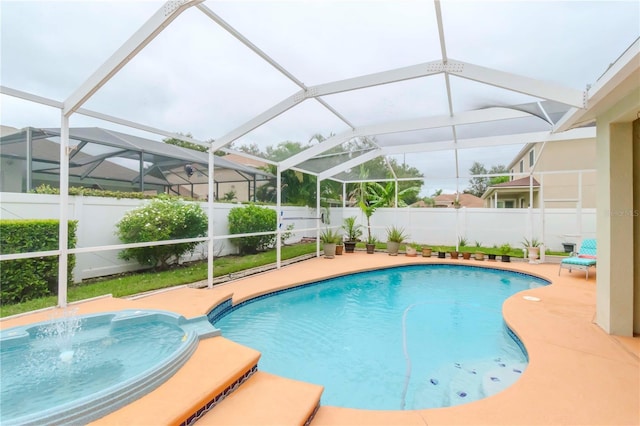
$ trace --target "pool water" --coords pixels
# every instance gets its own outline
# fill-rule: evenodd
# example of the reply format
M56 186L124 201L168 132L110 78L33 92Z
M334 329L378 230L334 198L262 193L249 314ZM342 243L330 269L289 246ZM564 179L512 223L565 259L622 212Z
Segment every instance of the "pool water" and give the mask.
M527 356L504 324L501 307L505 299L519 291L548 284L545 280L526 275L476 267L445 265L415 265L360 273L324 281L241 304L215 323L225 337L258 350L262 353L258 368L266 372L325 386L321 404L364 409L415 409L452 406L480 399L498 392L513 383L526 368Z

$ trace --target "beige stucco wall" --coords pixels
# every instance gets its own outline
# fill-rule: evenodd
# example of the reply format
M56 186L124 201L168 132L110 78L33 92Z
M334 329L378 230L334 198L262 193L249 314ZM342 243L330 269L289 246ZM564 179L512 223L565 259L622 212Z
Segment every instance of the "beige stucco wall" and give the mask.
M523 159L523 171L527 174L531 169L529 158L529 152L533 149L535 158L539 157L535 166L536 172L554 172L568 170L572 172L562 174L534 173L534 177L543 185L543 196L546 201L545 208L577 208L576 201L559 201L563 200L581 200L581 208L596 208L596 172L585 172L579 173L580 170L593 170L596 166L596 138L549 142L543 147L543 143L535 143L531 148L524 151L512 164L511 168L515 173L519 172L519 164ZM534 206L539 207L539 201L536 196L534 200Z
M640 119L636 119L633 124L633 210L633 225L634 229L633 236L633 255L635 268L634 269L634 323L633 330L635 334L640 334Z
M597 232L598 254L596 301L596 323L608 333L627 336L631 336L634 331L639 332L638 319L640 308L636 295L640 290L638 258L639 242L634 236L637 232L633 227L639 223L635 213L638 191L634 178L638 172L638 138L632 134L640 105L640 88L638 88L597 117L597 168L598 172L597 189Z

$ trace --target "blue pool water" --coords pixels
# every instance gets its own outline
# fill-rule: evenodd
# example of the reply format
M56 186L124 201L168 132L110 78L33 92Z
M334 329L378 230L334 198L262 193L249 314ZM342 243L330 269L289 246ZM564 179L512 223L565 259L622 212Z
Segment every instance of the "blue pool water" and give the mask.
M503 322L501 307L505 299L519 291L548 284L543 280L528 275L468 266L416 265L355 274L325 281L250 301L240 305L214 323L225 337L258 350L262 353L258 368L267 372L325 386L321 404L364 409L414 409L451 406L472 401L497 393L515 381L526 368L528 358Z
M1 425L84 424L103 416L152 390L170 377L194 352L199 339L219 335L218 331L203 316L188 320L176 314L162 311L127 311L84 316L68 315L47 322L3 330L0 334L0 367L1 371L0 392L0 421Z

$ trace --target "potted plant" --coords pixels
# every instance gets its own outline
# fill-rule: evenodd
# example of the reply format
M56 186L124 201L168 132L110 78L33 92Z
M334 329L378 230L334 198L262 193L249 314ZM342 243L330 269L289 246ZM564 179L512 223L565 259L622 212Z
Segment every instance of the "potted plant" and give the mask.
M462 254L463 259L468 260L469 260L471 256L471 252L468 247L468 242L466 238L460 237L458 241L458 245L460 250Z
M353 253L356 245L363 233L362 229L362 225L356 223L356 216L352 216L344 219L344 223L341 228L346 232L346 240L344 243L345 248L344 249L346 253Z
M331 259L335 257L337 243L342 239L341 235L337 231L329 229L325 229L320 235L320 239L323 244L323 248L325 257Z
M446 252L445 248L440 246L441 247L437 247L438 258L443 259L446 257Z
M497 255L494 251L487 253L488 260L491 261L496 261L496 257Z
M534 263L539 257L539 253L541 242L534 238L530 240L524 237L522 244L526 248L527 252L527 256L530 263Z
M337 241L336 248L336 255L342 255L343 253L344 247L342 238L341 238Z
M400 228L395 226L390 226L392 227L387 228L387 248L389 256L397 256L400 244L408 237L405 232L404 228Z
M375 250L375 245L376 247L377 240L375 237L371 236L369 236L366 243L366 250L367 254L373 254Z
M510 253L512 248L511 248L510 244L506 243L499 247L499 249L501 254L501 258L502 262L510 262Z
M459 252L456 250L454 249L450 251L450 255L451 259L458 259L459 257Z
M425 257L431 257L432 255L432 248L428 246L423 246L422 249L422 256Z
M476 241L475 244L476 248L475 255L474 255L476 260L483 261L484 259L485 253L479 250L482 246L482 244L480 241Z
M359 194L359 207L366 217L367 223L367 251L369 254L369 245L373 244L375 248L376 238L372 236L371 231L370 219L377 208L381 206L384 200L380 198L375 189L376 188L375 184L361 183ZM373 253L373 247L370 252Z
M417 255L417 249L416 245L412 244L407 244L405 248L405 253L407 257L416 257Z

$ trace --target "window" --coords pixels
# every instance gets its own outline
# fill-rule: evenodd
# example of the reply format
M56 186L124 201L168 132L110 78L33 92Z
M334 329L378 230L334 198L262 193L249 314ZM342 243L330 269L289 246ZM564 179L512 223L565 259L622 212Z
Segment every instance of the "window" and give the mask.
M524 160L520 160L519 165L519 171L522 173L524 170Z
M502 200L497 202L497 208L514 208L515 204L515 200Z
M529 153L529 167L533 167L534 162L535 158L534 149L531 149Z

